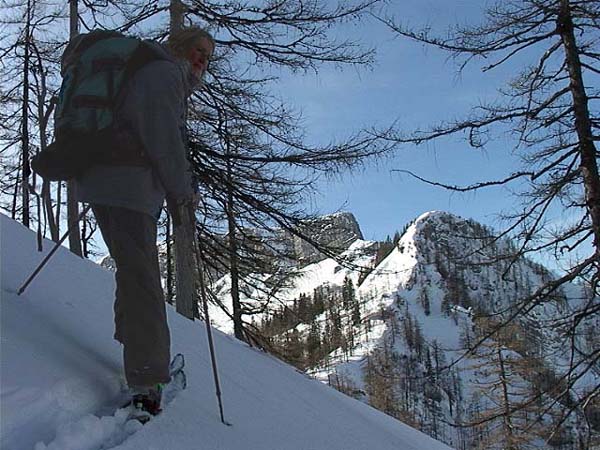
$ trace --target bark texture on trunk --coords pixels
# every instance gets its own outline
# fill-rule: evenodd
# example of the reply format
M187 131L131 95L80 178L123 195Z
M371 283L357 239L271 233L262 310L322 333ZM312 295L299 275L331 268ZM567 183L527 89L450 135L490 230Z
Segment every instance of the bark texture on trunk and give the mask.
M245 340L242 322L242 312L239 291L239 281L238 254L236 236L236 228L235 217L233 207L233 195L231 187L231 169L229 166L230 162L228 160L228 199L226 209L228 221L228 236L230 268L231 284L231 291L233 315L234 327L234 334L237 339Z
M560 35L565 52L565 59L570 81L570 89L573 101L574 119L580 157L580 171L583 180L586 206L591 219L591 223L594 240L594 247L596 255L600 261L600 181L597 160L597 151L594 144L590 114L588 104L588 99L583 80L581 63L573 26L571 6L569 0L561 0L561 8L557 23L557 31Z
M25 41L23 71L23 91L22 108L21 127L22 163L21 171L22 177L21 181L22 211L22 222L24 226L29 227L30 223L29 203L29 176L31 171L29 165L29 108L29 92L30 50L31 11L31 2L28 0L27 17L25 27Z
M198 268L196 260L197 255L194 254L196 235L195 222L193 219L193 213L187 206L171 207L173 216L175 253L176 263L176 311L180 314L192 320L198 316L197 296L198 288Z
M79 228L78 217L79 219L79 206L77 200L76 185L74 181L69 181L67 184L67 216L68 226L71 231L69 235L69 250L79 256L83 255L81 239L81 232ZM78 29L78 0L70 0L70 40L74 39L79 34Z

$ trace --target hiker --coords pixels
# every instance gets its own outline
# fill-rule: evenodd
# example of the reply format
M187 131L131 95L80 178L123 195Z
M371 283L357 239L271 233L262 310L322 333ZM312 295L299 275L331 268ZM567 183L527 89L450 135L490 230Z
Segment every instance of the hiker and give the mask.
M169 208L198 203L197 192L186 156L185 120L188 96L200 86L215 44L210 34L202 29L191 26L173 34L166 45L147 41L151 50L159 57L140 68L127 83L116 113L116 121L119 126L124 127L128 142L135 142L143 153L146 164L129 164L125 162L92 166L76 179L78 201L90 203L105 242L116 264L115 339L123 345L124 370L134 404L153 415L159 413L162 386L169 381L170 340L156 244L158 216L166 198Z

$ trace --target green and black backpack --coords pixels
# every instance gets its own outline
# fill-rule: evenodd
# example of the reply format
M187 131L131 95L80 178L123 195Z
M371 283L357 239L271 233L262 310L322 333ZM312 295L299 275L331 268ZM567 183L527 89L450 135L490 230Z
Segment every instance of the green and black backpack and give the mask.
M45 149L34 157L31 162L32 169L45 179L57 181L75 178L92 166L98 164L142 165L147 163L141 144L127 124L116 120L117 110L129 80L135 72L148 63L161 57L149 45L140 39L111 31L93 31L76 37L67 47L62 58L61 68L62 82L54 115L54 141Z

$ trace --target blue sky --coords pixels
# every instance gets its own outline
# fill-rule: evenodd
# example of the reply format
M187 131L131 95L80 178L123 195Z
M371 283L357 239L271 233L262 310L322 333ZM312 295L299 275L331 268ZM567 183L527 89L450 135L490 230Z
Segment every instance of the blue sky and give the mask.
M373 19L361 25L348 25L341 31L342 35L357 37L377 50L376 63L372 69L348 68L342 71L332 67L323 68L318 74L292 74L284 76L278 94L287 99L303 111L304 123L310 140L325 142L349 135L351 131L363 127L387 125L396 120L408 129L460 117L467 113L471 106L497 97L496 90L516 68L509 66L485 75L473 64L459 75L457 64L448 58L448 54L398 37ZM516 170L518 161L512 154L512 145L509 140L497 140L484 151L472 149L458 137L433 144L402 148L391 157L368 165L354 172L322 180L319 185L320 194L315 198L312 207L323 213L328 213L341 209L355 213L366 239L383 239L423 212L436 209L450 212L497 227L496 213L510 209L515 202L505 188L491 188L477 193L459 194L428 186L407 176L392 171L396 169L408 169L424 177L445 183L461 185L497 178ZM388 10L404 23L416 26L428 24L443 35L448 24L457 21L461 23L479 21L482 17L482 2L469 0L408 0L391 2Z
M349 23L330 31L344 38L355 39L376 50L375 64L371 67L348 67L343 70L332 66L321 67L318 74L277 72L276 67L271 74L282 78L272 85L272 93L301 111L308 141L312 143L327 143L349 136L361 128L384 127L396 121L407 131L417 128L424 129L441 121L464 118L472 107L498 98L498 92L527 62L527 54L484 75L476 62L459 73L458 66L447 53L401 38L375 19L369 19L360 24ZM455 193L427 185L395 170L409 170L425 178L452 185L465 185L502 178L521 168L509 136L500 135L483 150L470 148L461 135L417 147L405 146L383 160L369 162L352 172L322 178L316 186L319 192L306 206L311 212L325 214L343 210L354 213L366 239L381 240L403 228L406 223L427 211L442 210L473 219L499 230L504 226L498 215L503 212L513 212L520 204L506 187L497 187L464 194ZM449 25L482 22L485 5L493 2L477 0L388 0L385 11L402 23L418 28L427 26L443 37ZM558 211L552 220L565 220Z

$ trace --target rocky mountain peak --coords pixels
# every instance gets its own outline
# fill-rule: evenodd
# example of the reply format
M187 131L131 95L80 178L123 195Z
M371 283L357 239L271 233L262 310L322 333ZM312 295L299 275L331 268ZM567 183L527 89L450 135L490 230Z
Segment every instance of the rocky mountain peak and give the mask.
M363 240L363 235L359 225L354 215L349 212L339 212L333 214L322 216L314 219L306 223L304 232L312 242L316 243L318 247L323 247L335 253L341 253L348 249L352 243L359 239ZM303 264L309 264L317 262L325 258L322 252L309 242L294 235L292 238L293 251L296 260Z

